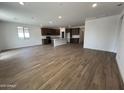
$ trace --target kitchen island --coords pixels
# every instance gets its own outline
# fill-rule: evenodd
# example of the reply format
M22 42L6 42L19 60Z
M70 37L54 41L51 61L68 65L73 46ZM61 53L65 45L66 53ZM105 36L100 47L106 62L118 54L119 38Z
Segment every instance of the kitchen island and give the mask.
M67 40L63 38L56 38L52 39L52 42L54 47L62 45L67 44Z

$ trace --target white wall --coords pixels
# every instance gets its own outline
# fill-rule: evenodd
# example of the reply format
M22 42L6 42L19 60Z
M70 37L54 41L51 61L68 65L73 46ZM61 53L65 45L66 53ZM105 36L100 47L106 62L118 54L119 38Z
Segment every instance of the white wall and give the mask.
M0 20L0 52L3 48L3 43L4 41L3 42L4 38L3 40L2 29L2 22Z
M2 22L1 24L0 33L3 37L2 38L2 43L3 47L2 45L2 50L16 48L24 47L29 46L40 45L42 44L41 39L41 34L40 27L37 26L27 25L17 23L7 22ZM18 36L17 31L18 33L17 28L19 26L24 26L29 28L30 38L31 39L25 39L27 40L23 39L19 39Z
M117 16L112 16L100 18L91 20L87 20L85 24L84 42L84 48L87 48L100 50L114 52L116 52L117 48L116 44L117 40L117 35L118 31L117 30L119 22L119 15L115 15Z
M0 52L2 49L2 34L0 33ZM0 31L1 33L2 28L1 21L0 24Z
M120 31L122 32L120 32L118 41L119 41L118 45L117 56L116 57L119 69L123 80L124 82L124 17L122 21L121 20L122 23L120 27L121 28ZM124 10L121 15L122 17L124 14Z

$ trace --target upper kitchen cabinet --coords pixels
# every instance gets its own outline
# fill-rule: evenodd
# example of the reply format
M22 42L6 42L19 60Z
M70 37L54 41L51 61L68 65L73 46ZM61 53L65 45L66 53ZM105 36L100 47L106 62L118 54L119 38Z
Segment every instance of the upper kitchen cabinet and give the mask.
M46 28L41 28L41 33L43 36L50 35L60 35L60 30L58 29Z

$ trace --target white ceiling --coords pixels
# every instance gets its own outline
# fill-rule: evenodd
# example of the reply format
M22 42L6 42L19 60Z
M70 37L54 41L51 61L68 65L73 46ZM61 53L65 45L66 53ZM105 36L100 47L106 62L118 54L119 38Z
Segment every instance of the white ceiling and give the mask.
M104 3L100 2L96 8L92 8L92 4L94 3L82 2L75 3L69 2L71 3L65 2L52 2L47 3L43 2L38 2L36 3L32 2L27 2L23 3L26 4L23 6L18 3L19 2L10 3L0 2L0 20L5 21L20 22L18 23L31 24L38 25L42 24L43 27L60 27L72 25L71 26L83 25L86 19L86 18L90 18L99 17L115 15L121 13L121 12L124 8L124 5L120 6L118 6L116 5L120 3L119 2L113 3L112 2L108 3ZM58 19L58 16L62 16L62 19ZM51 24L48 22L50 21L54 22Z

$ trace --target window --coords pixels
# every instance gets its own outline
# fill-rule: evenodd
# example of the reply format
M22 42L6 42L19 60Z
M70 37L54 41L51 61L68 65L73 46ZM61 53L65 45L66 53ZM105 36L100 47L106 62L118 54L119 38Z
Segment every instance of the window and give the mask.
M18 31L18 37L21 39L26 39L30 38L30 36L29 29L24 27L17 27Z
M17 27L18 29L18 37L22 39L24 38L24 36L23 27Z
M24 37L26 38L30 38L29 29L28 28L24 28Z

